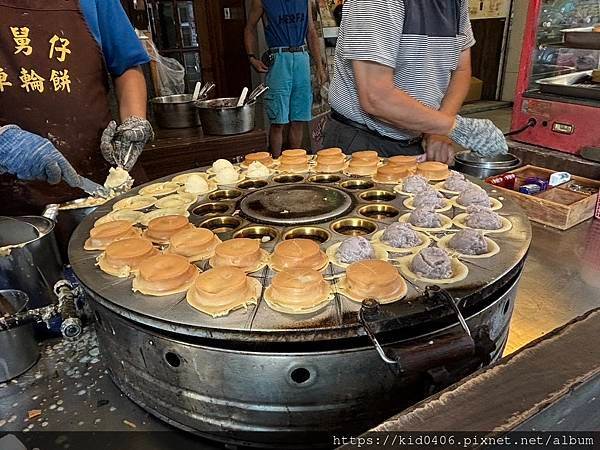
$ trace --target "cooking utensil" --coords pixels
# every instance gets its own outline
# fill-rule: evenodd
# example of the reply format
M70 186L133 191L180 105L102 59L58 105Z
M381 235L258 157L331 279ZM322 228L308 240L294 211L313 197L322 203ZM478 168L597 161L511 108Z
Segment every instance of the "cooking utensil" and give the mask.
M247 87L244 87L240 96L237 102L236 106L239 107L243 106L244 105L249 91Z
M216 84L212 82L207 82L200 91L198 98L199 101L205 100L208 95L216 86Z
M202 87L202 83L199 81L198 81L195 86L194 93L193 91L192 99L193 101L197 101L199 97L200 92Z
M2 351L0 358L0 382L4 382L13 378L29 370L36 362L39 356L39 349L36 342L32 323L27 323L12 328L4 329L0 326L0 347ZM29 298L26 293L18 290L0 290L0 322L5 317L9 317L15 314L20 313L27 309L29 302Z
M196 102L204 133L208 135L232 135L245 133L250 131L254 128L255 122L255 103L249 103L240 107L236 107L238 98L220 98L218 99Z
M455 154L455 164L454 168L458 171L482 179L486 178L513 170L521 165L521 160L512 154L497 155L497 156L485 158L478 156L474 153L466 151Z
M97 197L108 198L109 194L107 190L101 185L85 177L81 177L82 181L80 188L89 195L93 197Z
M150 101L158 127L172 129L199 127L200 123L197 110L194 106L195 102L192 97L192 94L179 94L153 98Z
M83 198L60 204L51 204L47 205L42 214L42 216L51 220L55 223L55 233L60 255L65 262L69 262L68 253L68 248L70 239L73 232L82 221L86 217L90 214L95 211L98 205L90 205L88 198Z
M260 84L260 85L256 87L248 97L246 103L253 103L254 101L268 90L269 90L269 87L264 85L265 84Z

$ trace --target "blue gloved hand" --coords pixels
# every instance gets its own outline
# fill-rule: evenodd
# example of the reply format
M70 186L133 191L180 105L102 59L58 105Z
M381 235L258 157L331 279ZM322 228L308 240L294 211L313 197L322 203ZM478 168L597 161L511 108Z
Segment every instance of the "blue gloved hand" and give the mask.
M35 134L26 131L15 125L8 125L0 129L0 172L7 172L14 175L23 180L42 180L52 184L57 184L63 180L73 187L79 187L81 183L81 178L66 159L54 146L49 140Z
M457 116L455 126L449 136L453 141L465 148L472 151L478 155L484 157L505 154L508 152L508 146L505 138L501 130L496 127L490 119L474 119Z

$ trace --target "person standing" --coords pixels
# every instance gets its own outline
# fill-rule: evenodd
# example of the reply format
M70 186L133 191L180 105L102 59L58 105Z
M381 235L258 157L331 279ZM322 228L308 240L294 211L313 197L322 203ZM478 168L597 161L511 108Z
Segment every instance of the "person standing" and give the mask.
M454 156L453 142L483 155L505 153L509 150L502 132L489 120L463 118L457 115L468 92L471 78L471 48L475 43L469 19L467 0L347 0L343 7L342 20L335 55L335 71L328 96L333 113L324 133L324 146L339 147L350 153L357 150L376 149L382 156L405 155L420 155L420 159L450 162Z
M279 157L283 144L283 130L285 125L290 124L288 143L289 148L299 148L302 142L304 122L310 121L312 117L312 97L309 50L315 61L317 81L321 84L326 78L320 55L319 41L312 15L312 8L309 0L253 0L244 34L245 46L250 63L257 72L266 74L266 84L269 88L265 96L266 111L270 124L269 140L272 154ZM267 44L269 48L260 59L257 54L257 24L262 18Z
M0 208L0 214L12 215L39 214L46 204L66 202L82 196L82 190L72 188L80 185L80 174L102 184L106 177L109 164L115 165L128 155L127 170L131 168L147 142L153 138L152 127L146 119L147 97L145 79L139 66L150 60L118 0L0 0L0 139L0 188L5 200ZM110 120L108 73L113 76L121 121L119 125Z

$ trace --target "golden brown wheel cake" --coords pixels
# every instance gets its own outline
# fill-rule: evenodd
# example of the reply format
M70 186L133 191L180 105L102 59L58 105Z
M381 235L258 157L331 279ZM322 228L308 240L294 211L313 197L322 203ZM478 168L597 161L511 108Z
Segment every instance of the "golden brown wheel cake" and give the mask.
M254 162L259 162L267 167L272 167L274 163L274 160L269 152L256 152L254 153L250 153L245 156L245 165L249 165Z
M364 150L362 151L358 151L351 154L352 159L365 159L372 160L377 159L378 161L379 156L377 152L378 151L368 150Z
M171 236L180 231L194 227L189 221L187 217L180 215L166 215L168 216L159 217L149 221L147 230L143 233L144 237L158 244L168 244Z
M280 164L279 169L282 171L290 171L297 172L308 171L308 156L287 156L285 155L280 158Z
M258 240L246 238L238 238L225 241L216 246L215 251L215 255L211 259L211 267L235 267L247 272L252 272L258 270L261 266L265 257L265 253L260 247L260 243Z
M199 269L182 256L170 254L160 254L147 259L140 264L139 269L133 281L133 290L141 293L145 295L156 296L165 296L185 292L191 287L199 274Z
M399 155L388 158L388 164L404 168L412 171L412 172L416 171L417 167L417 156L412 156Z
M375 182L390 183L399 183L403 179L411 175L411 170L400 166L392 165L388 164L378 168L374 178Z
M186 257L191 262L207 259L214 255L216 246L222 242L211 230L203 228L186 228L177 232L170 237L170 244L167 252Z
M281 271L293 268L297 269L302 268L308 268L316 270L321 270L326 266L328 259L326 255L321 249L319 245L314 241L307 239L290 239L282 242L277 245L271 258L271 266L274 270Z
M372 175L376 173L379 162L379 158L371 159L366 158L364 159L359 158L357 159L353 157L350 161L347 170L347 172L351 174L365 176Z
M338 148L326 148L328 149L323 149L319 151L316 153L317 157L317 158L322 157L326 157L342 155L343 157L343 153L342 149Z
M134 227L132 222L124 220L117 220L115 221L107 222L93 227L90 231L90 236L86 241L84 245L84 250L103 250L111 243L119 240L136 237L140 236L140 230Z
M421 175L429 180L442 180L447 178L450 174L450 172L447 164L431 161L427 161L417 165L417 175Z
M287 149L289 150L285 150L282 152L282 156L289 157L307 156L307 151L303 149Z
M346 161L344 155L340 153L341 154L329 155L317 155L317 163L316 170L319 172L330 173L342 171L344 169Z
M376 260L365 260L351 264L346 270L346 276L345 285L350 298L356 301L361 301L367 298L373 298L383 303L398 300L406 295L407 289L406 283L397 270L392 264L386 261Z
M325 306L331 300L331 290L329 285L324 279L322 274L314 269L289 269L278 273L273 279L269 287L265 293L265 299L270 307L277 311L292 314L304 314L313 312Z
M211 269L200 274L193 285L188 291L187 300L191 306L200 311L213 317L225 316L234 310L252 304L256 304L261 290L261 286L258 280L248 277L243 270L232 267L221 267Z
M145 260L159 253L157 249L153 247L152 242L143 238L136 237L120 240L109 244L104 252L98 259L98 265L102 271L111 275L119 277L127 277L132 273L138 270L141 263Z
M594 26L592 30L594 32L600 32L600 25L596 26Z

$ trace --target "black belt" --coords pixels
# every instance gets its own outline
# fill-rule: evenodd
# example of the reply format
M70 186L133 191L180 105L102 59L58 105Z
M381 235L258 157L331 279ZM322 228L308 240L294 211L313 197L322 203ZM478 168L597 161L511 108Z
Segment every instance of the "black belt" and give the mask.
M303 46L285 47L280 47L270 48L269 51L271 53L285 53L287 52L292 53L305 52L308 50L307 45L301 45Z
M335 120L345 125L358 129L376 137L387 141L395 143L402 147L406 147L422 143L422 137L417 137L410 139L398 140L381 134L376 131L369 128L365 125L354 121L344 116L336 111L332 109L331 112L331 117Z

